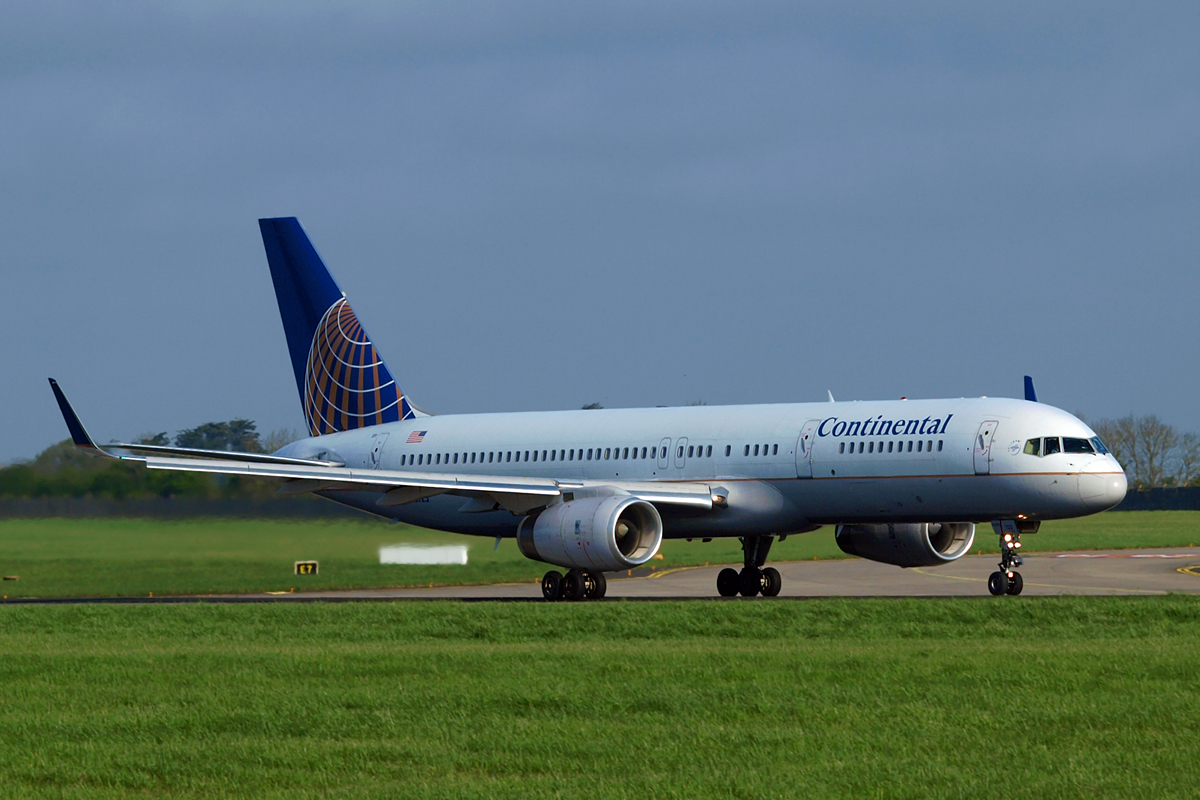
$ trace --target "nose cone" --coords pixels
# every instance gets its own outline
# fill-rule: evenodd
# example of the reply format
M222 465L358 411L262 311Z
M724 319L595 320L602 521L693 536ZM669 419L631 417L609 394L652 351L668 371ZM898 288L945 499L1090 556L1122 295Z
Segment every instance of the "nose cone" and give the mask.
M1110 456L1096 459L1078 475L1080 498L1090 513L1094 513L1115 507L1124 499L1127 491L1127 479L1119 464Z

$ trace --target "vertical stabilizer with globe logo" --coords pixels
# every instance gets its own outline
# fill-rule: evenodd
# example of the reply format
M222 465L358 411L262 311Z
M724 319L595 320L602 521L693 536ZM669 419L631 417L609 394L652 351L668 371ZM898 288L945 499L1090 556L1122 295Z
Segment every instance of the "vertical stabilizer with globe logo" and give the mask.
M295 217L263 219L259 222L309 434L314 436L425 416L411 406Z

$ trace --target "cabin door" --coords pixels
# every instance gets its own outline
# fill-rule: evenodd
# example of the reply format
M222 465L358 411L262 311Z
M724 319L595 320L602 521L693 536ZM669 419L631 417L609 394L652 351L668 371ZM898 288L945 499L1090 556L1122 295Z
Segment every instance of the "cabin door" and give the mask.
M796 450L796 460L797 478L811 478L813 474L812 469L812 450L820 420L809 420L803 427L799 435Z
M389 436L389 433L380 433L373 436L372 448L369 457L369 462L367 466L372 469L379 469L384 446Z
M976 475L985 475L990 473L990 450L998 422L989 420L982 423L978 431L974 444L974 470Z

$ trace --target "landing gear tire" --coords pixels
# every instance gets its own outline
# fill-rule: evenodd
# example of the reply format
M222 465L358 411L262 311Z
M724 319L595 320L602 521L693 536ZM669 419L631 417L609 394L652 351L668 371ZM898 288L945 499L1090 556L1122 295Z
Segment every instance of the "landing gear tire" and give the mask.
M991 594L996 596L1005 595L1019 595L1023 588L1023 578L1016 568L1024 564L1017 550L1022 546L1020 539L1021 534L1019 527L1008 525L1006 521L993 522L993 526L999 535L999 542L1001 557L999 564L999 570L991 575L988 583Z
M587 584L585 595L588 599L600 599L605 596L607 584L606 579L603 573L598 571L590 571L586 572Z
M567 572L562 582L561 598L568 600L580 600L584 598L587 589L583 571L579 569L573 569Z
M557 571L551 570L544 575L541 582L541 585L544 598L548 601L555 601L560 599L562 590L563 576Z
M762 571L755 567L743 568L739 576L739 591L742 596L747 597L753 597L760 593L762 589Z
M725 568L720 571L717 578L717 589L720 596L725 597L733 597L737 595L739 590L739 575L737 571L731 568Z
M778 595L782 586L782 579L780 573L774 567L767 567L762 570L761 579L761 592L764 597L774 597Z

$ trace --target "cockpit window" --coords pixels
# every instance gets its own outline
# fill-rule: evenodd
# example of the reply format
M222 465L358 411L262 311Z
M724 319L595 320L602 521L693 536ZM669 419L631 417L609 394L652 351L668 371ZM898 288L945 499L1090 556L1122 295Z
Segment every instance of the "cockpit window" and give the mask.
M1046 455L1056 454L1062 451L1060 449L1059 437L1046 437L1044 440L1044 447L1043 454Z
M1085 439L1077 438L1063 437L1063 448L1065 453L1093 453L1095 452L1090 442Z
M1109 450L1098 437L1093 437L1089 440L1097 453L1102 454L1108 454Z
M1037 438L1028 440L1025 444L1024 451L1025 454L1036 456L1040 455L1041 438Z

